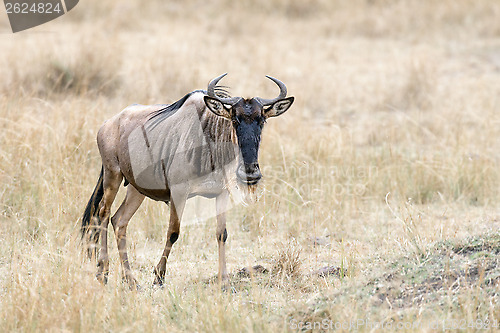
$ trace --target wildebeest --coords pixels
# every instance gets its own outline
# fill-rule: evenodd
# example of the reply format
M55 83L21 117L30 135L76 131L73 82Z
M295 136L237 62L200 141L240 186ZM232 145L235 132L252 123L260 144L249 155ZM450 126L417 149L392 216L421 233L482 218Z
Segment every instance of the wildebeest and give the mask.
M272 99L231 97L225 88L216 84L228 73L211 80L206 91L197 89L171 105L132 105L105 122L98 132L97 141L102 161L102 167L100 177L86 208L82 221L82 236L87 242L90 255L98 253L97 264L97 279L106 284L109 270L107 235L111 207L123 178L127 190L126 197L111 220L117 241L117 245L125 279L133 289L137 286L129 265L126 247L126 230L130 219L137 210L146 196L155 200L170 203L170 218L165 247L158 264L154 270L155 277L154 284L163 285L167 259L173 245L179 237L181 216L187 199L197 195L216 199L217 224L216 231L219 253L218 282L227 282L225 247L227 236L225 210L230 199L229 184L236 179L240 186L250 188L256 186L262 176L258 161L258 154L262 130L267 118L277 116L287 111L294 101L294 97L286 97L287 88L280 80L266 76L280 87L279 96ZM97 244L101 240L99 251Z

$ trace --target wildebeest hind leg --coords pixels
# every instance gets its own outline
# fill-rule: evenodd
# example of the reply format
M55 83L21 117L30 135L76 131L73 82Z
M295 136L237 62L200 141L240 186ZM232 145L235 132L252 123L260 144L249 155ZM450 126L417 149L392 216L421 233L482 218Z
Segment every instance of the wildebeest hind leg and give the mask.
M140 193L130 184L127 188L127 195L115 214L111 219L111 222L114 229L117 242L117 245L123 270L124 277L131 289L136 289L138 285L131 271L126 246L126 233L128 224L131 218L135 213L143 201L145 196Z
M98 271L96 275L97 279L104 284L107 283L107 278L109 271L108 246L107 245L107 230L109 221L111 206L116 196L123 177L121 173L116 173L104 167L103 182L104 193L99 208L99 219L102 221L100 234L101 246L98 261Z

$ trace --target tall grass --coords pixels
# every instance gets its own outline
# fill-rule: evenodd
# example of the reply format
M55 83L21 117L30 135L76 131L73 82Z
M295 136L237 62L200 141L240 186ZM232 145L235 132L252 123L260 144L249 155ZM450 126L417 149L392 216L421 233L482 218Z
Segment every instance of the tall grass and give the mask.
M463 242L466 236L498 231L500 107L499 53L496 40L500 33L500 5L493 1L363 1L227 1L101 1L88 0L60 19L21 34L9 35L7 22L0 21L0 48L0 322L1 329L19 331L96 330L291 331L290 320L344 320L397 318L407 320L500 318L495 282L489 284L476 278L435 295L433 281L442 267L437 263L449 260L451 271L473 257L454 260L451 254L435 254L435 242ZM153 270L164 246L168 217L168 206L147 199L131 222L128 237L130 262L143 291L132 293L122 284L114 236L110 234L111 282L103 287L94 278L96 264L86 260L79 247L78 222L97 179L101 164L94 138L101 123L131 103L170 103L192 90L205 88L210 79L226 71L233 95L270 97L277 94L276 87L263 76L269 74L283 80L297 101L285 115L267 121L259 159L263 174L261 201L249 207L236 207L229 212L227 257L230 274L259 263L270 271L247 279L233 275L233 292L223 293L211 281L218 267L214 220L183 225L167 265L166 286L162 289L151 288ZM325 267L343 273L319 276L313 272ZM409 302L411 289L430 302ZM419 276L410 281L396 274L396 268ZM396 286L404 281L405 287L402 298ZM496 255L496 245L483 251ZM495 272L484 269L488 278Z

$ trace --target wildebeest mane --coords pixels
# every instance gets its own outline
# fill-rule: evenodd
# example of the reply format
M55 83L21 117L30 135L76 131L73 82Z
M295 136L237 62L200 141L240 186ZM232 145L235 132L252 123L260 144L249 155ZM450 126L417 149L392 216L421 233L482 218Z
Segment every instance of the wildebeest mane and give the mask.
M160 123L176 112L176 111L182 107L182 106L190 96L197 92L206 92L202 90L196 90L187 94L179 100L165 107L155 111L151 113L147 121L148 129L153 129Z
M207 90L196 90L187 94L183 97L177 101L151 113L147 121L148 129L153 129L160 123L176 112L177 110L181 108L189 97L194 94L200 92L207 94ZM228 92L229 87L225 86L216 86L215 91L216 95L222 98L226 98L231 97L229 91Z
M236 143L236 137L230 121L222 117L216 115L206 107L197 114L200 127L206 139L204 143L191 140L183 143L181 151L190 156L198 156L203 153L208 155L204 158L199 158L199 162L195 163L198 168L197 173L201 175L216 169L220 169L228 163L234 160L236 156L234 150L234 143ZM179 100L169 105L163 106L152 112L148 117L143 128L143 134L149 148L149 142L159 135L165 135L166 132L160 129L163 122L173 115L184 106L186 102L193 94L200 93L207 94L207 90L196 90L187 94ZM215 86L215 92L216 96L222 98L231 97L226 86ZM186 124L186 130L192 125ZM172 159L168 157L167 161Z

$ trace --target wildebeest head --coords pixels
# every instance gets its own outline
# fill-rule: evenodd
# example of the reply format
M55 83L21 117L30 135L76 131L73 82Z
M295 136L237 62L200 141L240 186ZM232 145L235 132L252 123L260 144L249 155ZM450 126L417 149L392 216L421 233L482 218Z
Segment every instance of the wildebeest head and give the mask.
M278 116L287 111L294 101L294 97L286 97L287 89L285 85L280 81L272 77L266 76L280 87L280 93L278 97L271 99L265 99L257 97L246 99L239 97L223 97L216 93L216 85L227 73L212 80L208 85L207 94L204 98L206 106L215 114L230 120L235 130L241 157L237 168L236 175L239 181L249 186L257 184L262 177L259 166L258 159L258 154L262 130L267 118Z

